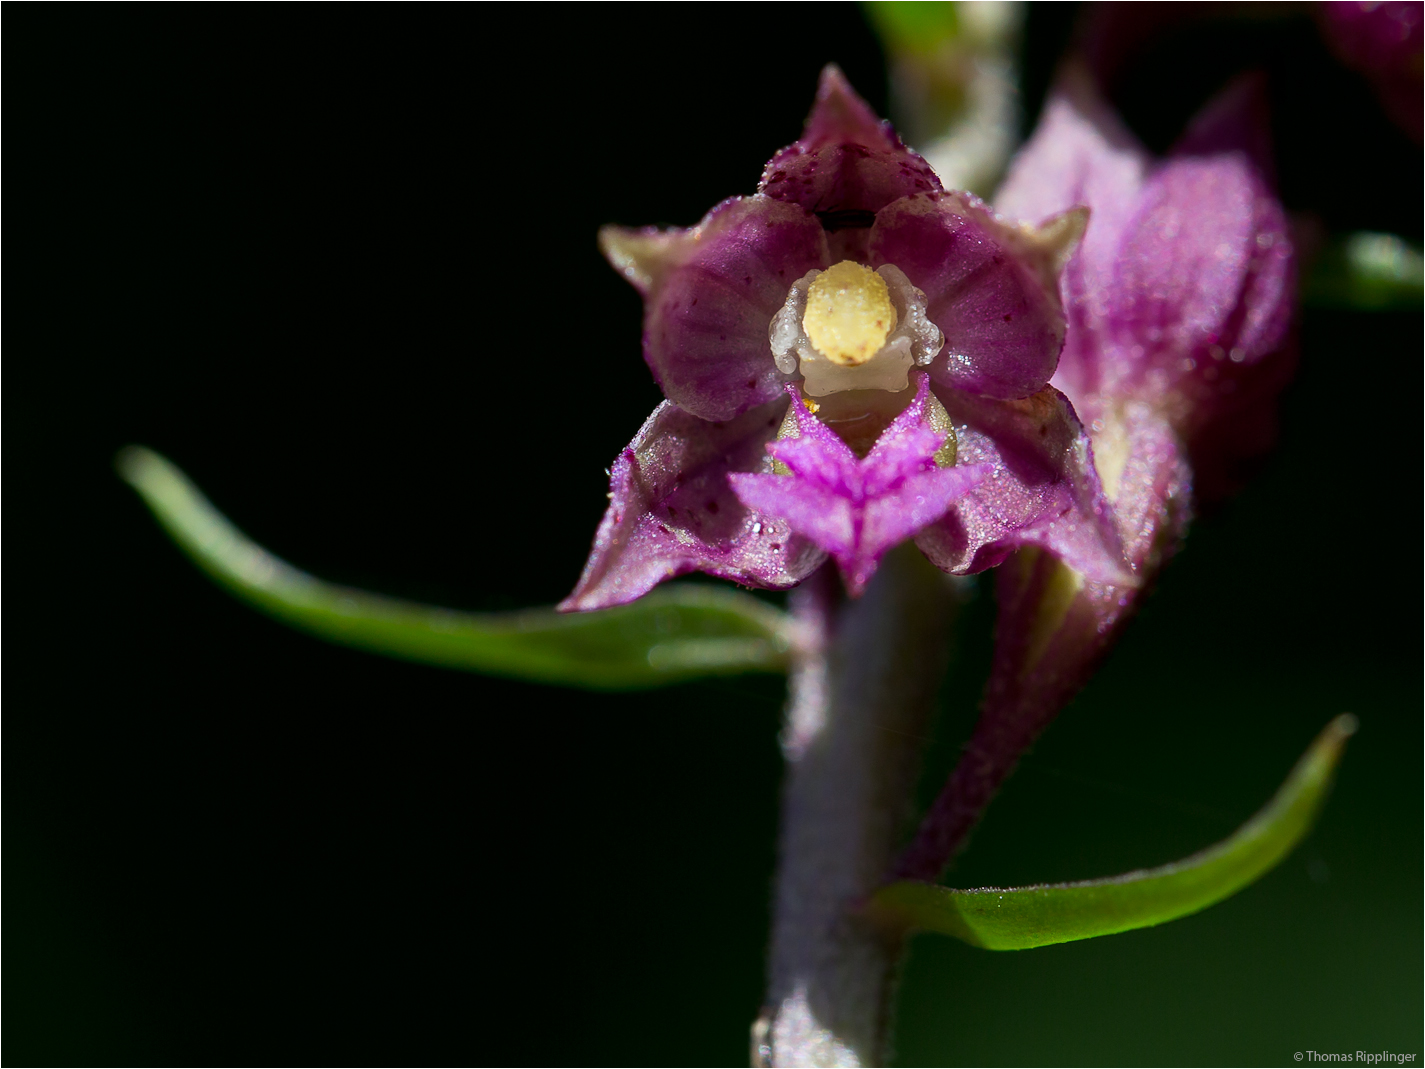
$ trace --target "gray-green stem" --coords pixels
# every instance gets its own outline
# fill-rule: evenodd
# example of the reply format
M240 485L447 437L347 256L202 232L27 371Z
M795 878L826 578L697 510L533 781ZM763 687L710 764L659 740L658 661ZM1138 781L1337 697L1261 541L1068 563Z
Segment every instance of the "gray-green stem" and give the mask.
M793 609L805 629L804 650L792 674L783 747L787 762L766 1005L752 1032L753 1064L783 1066L876 1065L888 1058L891 1008L903 941L897 934L879 930L861 915L859 904L885 880L913 813L913 791L930 714L947 661L951 624L961 596L955 581L934 569L910 544L888 554L863 597L852 602L840 599L828 569L794 593Z

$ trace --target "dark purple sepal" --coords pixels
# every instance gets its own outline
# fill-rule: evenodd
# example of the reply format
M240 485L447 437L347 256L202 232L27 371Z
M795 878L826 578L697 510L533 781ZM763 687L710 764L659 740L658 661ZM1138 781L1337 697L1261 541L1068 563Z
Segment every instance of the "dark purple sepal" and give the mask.
M1194 489L1201 501L1214 501L1240 489L1258 459L1276 441L1276 398L1295 372L1297 349L1293 326L1297 311L1297 258L1285 212L1273 191L1269 109L1264 76L1248 75L1235 80L1199 112L1175 146L1165 172L1181 159L1232 159L1244 171L1253 191L1246 271L1234 308L1204 348L1200 345L1179 367L1191 371L1176 378L1166 409L1187 444L1196 474Z
M766 462L764 445L776 435L787 405L781 398L726 421L704 421L667 402L660 404L611 468L611 501L596 534L593 550L575 590L558 607L563 612L603 608L632 601L667 579L696 570L758 588L779 589L794 585L813 571L826 557L816 546L793 533L785 521L746 508L728 484L728 472L761 470Z
M1196 382L1201 391L1214 390L1214 395L1198 408L1198 417L1188 426L1187 448L1194 474L1193 489L1196 501L1205 507L1221 501L1241 491L1252 476L1259 471L1263 456L1271 450L1278 438L1280 393L1295 375L1298 354L1294 327L1278 350L1265 359L1243 369L1233 369L1214 383Z
M1036 224L1075 204L1089 205L1091 214L1082 240L1065 267L1060 284L1068 331L1053 383L1076 399L1099 390L1103 341L1096 327L1109 316L1119 254L1124 234L1136 212L1139 192L1153 160L1097 93L1086 70L1069 65L1051 95L1033 135L1015 159L996 196L995 207L1001 214Z
M1113 519L1126 559L1142 583L1150 582L1167 557L1174 552L1191 516L1194 482L1191 467L1177 432L1151 405L1131 401L1103 414L1093 425L1105 428L1098 436L1099 468L1111 472L1110 479Z
M1002 222L974 195L959 192L938 192L904 197L880 211L870 236L869 251L872 265L895 264L927 296L927 315L944 333L944 347L928 369L936 384L997 398L1024 398L1043 388L1054 372L1064 340L1065 324L1057 284L1059 264L1034 242L1032 233Z
M888 122L880 121L835 65L828 65L822 72L816 100L801 139L776 153L765 167L758 191L818 214L831 230L869 227L873 214L894 200L912 193L942 189L933 170L921 157L904 146Z
M602 238L606 255L645 296L644 357L666 397L684 410L702 419L725 420L779 397L787 379L773 364L768 337L769 324L795 281L811 269L829 267L825 233L816 217L796 206L761 195L724 201L691 230L662 232L607 229Z
M796 387L789 387L799 435L767 444L767 452L790 470L790 474L735 474L728 476L742 503L764 514L782 516L798 532L828 551L837 562L850 595L859 596L885 553L943 515L951 504L987 477L987 465L937 467L934 457L946 440L946 432L930 426L928 378L921 372L915 399L884 431L864 460L803 406Z
M1260 71L1239 75L1196 112L1168 153L1169 157L1219 155L1232 152L1242 152L1258 175L1275 191L1277 183L1270 124L1270 105L1267 76Z
M1173 408L1174 422L1187 437L1221 391L1213 385L1270 356L1281 347L1293 312L1294 257L1283 211L1243 154L1174 158L1155 173L1140 192L1138 211L1121 244L1117 283L1106 324L1108 356L1099 392L1105 395L1132 396Z
M1022 546L1043 546L1087 575L1133 587L1137 581L1125 558L1110 506L1095 467L1089 437L1066 397L1049 386L1032 397L1016 401L1001 401L943 389L935 390L956 429L960 463L989 465L990 476L959 500L940 520L917 535L916 543L936 566L955 575L975 573L997 565Z

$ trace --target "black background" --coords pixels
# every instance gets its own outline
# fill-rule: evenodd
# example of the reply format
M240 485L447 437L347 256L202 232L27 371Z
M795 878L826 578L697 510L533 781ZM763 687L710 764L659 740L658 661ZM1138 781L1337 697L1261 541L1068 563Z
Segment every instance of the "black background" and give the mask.
M459 607L491 609L556 601L573 586L604 504L605 468L660 397L638 355L639 301L594 248L601 222L689 224L727 194L751 192L766 157L797 135L822 63L835 59L879 111L886 108L884 59L855 6L18 8L6 12L7 177L5 962L6 1062L740 1064L759 998L779 775L780 679L756 676L637 695L594 695L471 677L351 653L290 632L228 599L181 558L109 466L118 447L140 441L170 456L246 531L284 557L325 577ZM1301 375L1285 397L1283 444L1245 495L1202 521L1117 653L1011 780L952 879L965 886L1094 876L1171 859L1220 838L1264 800L1319 726L1345 708L1362 718L1335 796L1312 840L1260 884L1205 914L1157 930L1003 956L929 938L917 941L903 991L899 1046L904 1063L1277 1063L1299 1050L1421 1050L1419 314L1306 313ZM1421 239L1420 151L1383 118L1363 80L1334 64L1307 18L1197 23L1153 43L1122 73L1115 100L1155 150L1234 70L1264 64L1272 75L1283 199L1331 229L1374 228ZM968 730L988 654L991 599L973 603L926 782L930 791ZM1028 122L1071 29L1071 6L1034 8L1025 45Z

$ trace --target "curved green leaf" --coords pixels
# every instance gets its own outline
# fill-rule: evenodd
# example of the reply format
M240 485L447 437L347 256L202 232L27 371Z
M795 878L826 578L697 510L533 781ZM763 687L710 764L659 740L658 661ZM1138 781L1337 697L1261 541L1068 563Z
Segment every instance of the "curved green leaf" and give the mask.
M330 641L404 659L477 672L593 689L628 689L658 686L698 676L785 669L791 644L791 618L751 596L729 589L690 584L665 587L629 605L590 613L562 614L546 608L483 614L434 607L327 583L291 566L250 540L218 511L177 467L149 449L129 446L115 460L121 476L136 489L170 535L195 562L234 594L282 621Z
M1347 738L1356 731L1356 719L1348 714L1336 717L1320 734L1267 805L1228 839L1188 858L1160 867L1103 879L1056 885L958 890L909 880L885 886L872 897L871 910L889 923L951 935L973 945L995 950L1023 949L1112 934L1167 922L1207 908L1249 885L1282 860L1308 832L1324 800Z

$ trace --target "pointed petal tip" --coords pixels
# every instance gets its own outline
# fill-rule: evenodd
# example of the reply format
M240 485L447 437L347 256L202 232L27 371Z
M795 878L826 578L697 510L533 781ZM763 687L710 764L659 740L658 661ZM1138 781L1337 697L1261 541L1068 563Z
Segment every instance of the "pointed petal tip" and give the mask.
M605 583L581 583L565 599L555 605L555 611L562 614L584 613L607 609L631 603L648 594L658 583L651 583L624 589ZM666 578L677 578L676 574Z
M589 611L600 606L586 604L586 599L577 588L564 599L555 605L555 611L562 614Z
M773 155L764 169L758 193L797 205L819 217L845 212L874 214L889 203L916 192L940 191L941 185L932 168L923 159L905 147L888 122L882 121L835 65L829 65L823 70L816 97L800 139Z
M1036 228L1032 236L1035 247L1043 252L1048 262L1057 289L1059 275L1081 242L1091 216L1091 210L1087 205L1079 204L1046 220Z
M1169 153L1173 157L1213 154L1234 151L1244 152L1270 186L1275 187L1274 155L1270 123L1271 108L1267 75L1260 71L1249 71L1235 78L1199 109Z
M830 62L821 71L815 102L806 122L802 142L810 149L829 142L856 142L872 147L894 148L899 142L871 107L856 91L838 66Z
M686 230L660 230L654 227L632 228L609 224L599 228L597 239L599 249L606 259L640 294L647 296L661 281L682 256L686 255L685 248L689 243Z
M863 570L849 571L845 566L840 566L840 573L847 596L852 599L858 599L864 594L867 587L876 570L875 566Z

